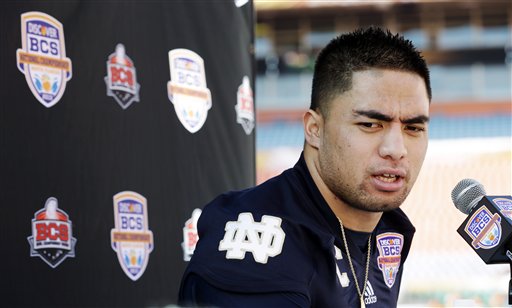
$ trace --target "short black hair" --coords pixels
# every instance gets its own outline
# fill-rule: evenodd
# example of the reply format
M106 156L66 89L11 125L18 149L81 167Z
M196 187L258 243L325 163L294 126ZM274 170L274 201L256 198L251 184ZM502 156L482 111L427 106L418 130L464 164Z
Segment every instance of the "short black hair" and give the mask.
M320 111L323 116L328 116L328 103L342 93L351 89L353 72L374 68L379 69L390 69L415 73L422 77L425 83L429 101L432 97L429 72L426 62L420 53L413 45L411 41L398 34L393 34L388 30L384 30L377 27L370 27L365 29L361 28L352 32L340 35L332 40L320 51L315 64L313 79L310 109Z

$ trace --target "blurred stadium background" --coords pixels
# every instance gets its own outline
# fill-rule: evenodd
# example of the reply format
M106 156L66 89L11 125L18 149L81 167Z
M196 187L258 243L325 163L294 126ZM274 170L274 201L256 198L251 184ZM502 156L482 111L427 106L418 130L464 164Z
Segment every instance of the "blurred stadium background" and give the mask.
M332 38L338 34L369 25L383 26L412 40L423 53L431 69L433 99L431 108L430 145L422 171L416 185L403 208L418 229L405 269L399 303L401 307L441 307L470 306L499 307L506 306L510 273L509 265L486 265L457 234L456 230L466 217L453 206L450 195L452 189L462 178L474 178L483 184L490 195L512 195L512 1L506 1L308 1L271 1L255 0L257 22L255 49L257 64L256 92L257 112L257 181L260 183L294 165L299 156L303 142L301 119L303 112L308 109L313 65L317 52Z

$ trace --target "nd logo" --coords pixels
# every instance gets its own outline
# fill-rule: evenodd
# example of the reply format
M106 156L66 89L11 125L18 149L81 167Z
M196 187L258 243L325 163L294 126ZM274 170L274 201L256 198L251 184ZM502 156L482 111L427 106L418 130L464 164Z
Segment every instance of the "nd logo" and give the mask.
M255 261L259 263L266 264L269 257L275 257L281 253L285 238L285 234L281 227L281 218L266 215L262 216L261 222L255 222L251 213L240 213L238 217L238 221L227 221L225 228L226 234L219 244L219 251L226 251L226 259L245 259L245 252L251 252Z

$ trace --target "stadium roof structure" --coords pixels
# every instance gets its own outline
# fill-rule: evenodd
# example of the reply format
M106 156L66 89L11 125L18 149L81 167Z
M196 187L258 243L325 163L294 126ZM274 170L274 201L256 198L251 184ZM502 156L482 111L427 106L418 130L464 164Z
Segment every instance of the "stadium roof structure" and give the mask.
M254 2L256 10L261 11L265 11L295 9L331 8L334 7L353 7L376 6L384 7L396 4L419 3L449 3L453 1L441 0L255 0Z

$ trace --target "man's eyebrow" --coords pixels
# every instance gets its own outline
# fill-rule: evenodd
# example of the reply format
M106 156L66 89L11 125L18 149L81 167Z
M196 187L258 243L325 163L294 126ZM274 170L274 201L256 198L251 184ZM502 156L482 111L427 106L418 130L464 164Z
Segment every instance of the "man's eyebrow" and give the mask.
M353 114L356 116L364 116L369 118L383 121L387 122L391 122L394 118L388 115L387 115L375 110L353 110ZM420 116L416 116L409 118L401 120L402 123L407 124L412 124L425 123L429 122L429 117L424 115L418 115Z
M369 118L383 121L390 122L394 119L393 118L380 112L373 110L353 110L353 114L356 116L364 116Z
M429 121L429 117L427 116L422 115L418 116L402 120L402 123L407 124L417 124L428 123Z

